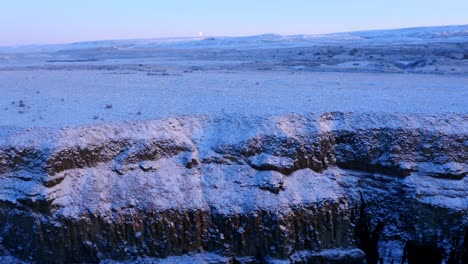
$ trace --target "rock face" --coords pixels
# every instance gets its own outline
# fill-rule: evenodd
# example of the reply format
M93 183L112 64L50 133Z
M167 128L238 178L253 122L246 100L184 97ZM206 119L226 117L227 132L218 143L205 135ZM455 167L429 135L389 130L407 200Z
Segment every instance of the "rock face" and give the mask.
M394 247L410 239L437 234L442 240L461 233L468 224L467 150L468 146L467 116L460 114L437 116L417 115L334 113L261 117L243 116L189 116L159 120L65 128L59 130L3 128L0 143L0 226L2 252L29 261L48 263L95 262L106 259L125 260L146 256L160 258L191 253L212 252L230 259L275 259L299 263L362 262L364 258L361 251L355 249L353 228L359 216L360 192L365 196L372 219L386 222L380 247L386 260L400 261L401 249Z

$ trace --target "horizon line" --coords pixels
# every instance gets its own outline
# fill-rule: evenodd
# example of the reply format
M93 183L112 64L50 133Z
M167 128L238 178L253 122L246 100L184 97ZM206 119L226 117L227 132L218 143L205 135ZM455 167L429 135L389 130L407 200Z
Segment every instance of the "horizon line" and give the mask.
M10 45L0 45L0 48L17 48L28 47L47 46L72 45L77 44L97 42L116 41L127 41L150 40L174 40L179 39L184 40L203 40L209 38L232 38L251 37L268 35L287 36L323 36L337 34L341 34L361 32L386 31L429 28L446 27L459 27L468 26L468 24L446 24L442 25L416 26L396 28L387 28L367 29L363 29L347 31L341 31L321 33L317 33L287 34L282 34L271 32L257 34L245 35L217 35L195 36L183 36L169 37L127 38L103 39L99 39L83 40L67 42L63 42L35 43L24 44Z

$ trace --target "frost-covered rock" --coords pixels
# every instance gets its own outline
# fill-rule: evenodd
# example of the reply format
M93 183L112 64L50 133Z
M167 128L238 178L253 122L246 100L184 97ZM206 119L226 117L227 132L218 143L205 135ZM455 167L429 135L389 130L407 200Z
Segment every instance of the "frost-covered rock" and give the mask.
M260 170L273 170L285 173L289 173L295 170L294 160L288 157L279 157L262 153L261 154L250 157L247 159L247 163L255 169Z
M258 185L260 189L267 190L273 193L277 193L284 188L283 185L284 184L283 175L277 172L273 171L262 171L255 175L256 180Z
M351 264L360 264L365 263L365 257L364 252L358 249L334 249L332 250L325 250L321 252L301 251L294 253L290 258L291 263L298 263L296 264L305 263L318 263Z
M467 225L468 193L466 171L467 116L460 114L428 115L419 114L332 113L275 115L263 118L244 116L188 116L128 123L104 124L65 128L58 131L37 129L4 131L0 143L0 221L3 227L1 245L12 254L24 260L43 260L49 262L95 262L105 259L127 259L133 256L148 256L159 258L199 251L216 252L223 257L276 259L303 262L307 259L333 259L337 261L360 261L362 254L347 250L333 250L354 247L353 229L359 210L359 193L363 193L372 217L387 222L382 238L401 243L409 238L414 230L425 235L436 233L448 238Z

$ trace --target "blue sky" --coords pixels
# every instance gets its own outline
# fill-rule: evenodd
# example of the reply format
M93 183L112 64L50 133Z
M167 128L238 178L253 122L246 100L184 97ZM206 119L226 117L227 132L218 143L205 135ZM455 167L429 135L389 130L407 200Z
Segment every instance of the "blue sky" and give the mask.
M196 36L201 32L206 36L228 36L251 35L267 33L290 34L313 34L359 30L458 24L468 24L468 0L312 0L164 0L75 0L2 0L0 7L0 45L62 43L91 40Z

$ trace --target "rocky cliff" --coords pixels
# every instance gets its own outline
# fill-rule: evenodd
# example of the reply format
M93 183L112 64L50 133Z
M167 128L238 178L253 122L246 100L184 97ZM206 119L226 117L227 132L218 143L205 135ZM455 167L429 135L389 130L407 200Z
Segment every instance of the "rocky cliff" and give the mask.
M459 235L468 225L468 189L467 180L468 116L461 114L393 114L329 112L317 114L286 114L263 117L223 115L182 116L157 120L96 124L55 129L2 127L0 141L0 226L2 251L26 261L46 263L98 262L104 260L130 260L139 257L167 258L171 256L211 252L226 262L236 259L242 262L269 261L305 263L309 261L359 262L363 262L363 252L356 249L354 230L360 215L360 193L365 198L372 225L382 220L385 224L379 244L381 255L388 261L400 261L403 243L408 240L437 236L441 246L448 247L450 238Z

